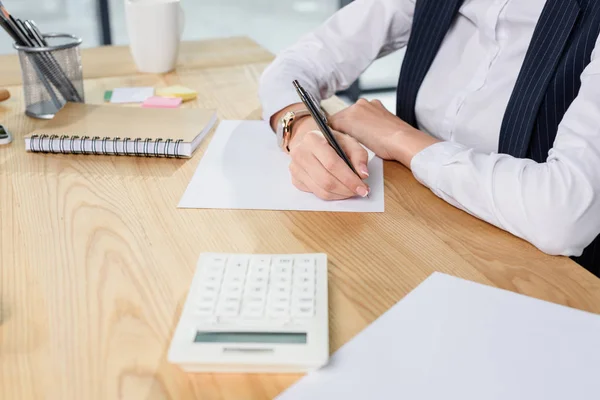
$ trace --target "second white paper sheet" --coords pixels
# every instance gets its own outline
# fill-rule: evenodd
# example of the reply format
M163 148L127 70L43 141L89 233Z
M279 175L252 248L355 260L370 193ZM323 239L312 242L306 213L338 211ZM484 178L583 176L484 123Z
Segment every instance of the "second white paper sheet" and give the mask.
M329 202L318 199L315 195L302 192L293 186L288 169L290 158L278 148L276 138L268 124L262 121L222 121L198 167L179 204L180 208L284 210L343 212L384 212L384 194L383 161L370 152L369 171L370 175L366 182L372 188L368 199L358 197L346 200Z

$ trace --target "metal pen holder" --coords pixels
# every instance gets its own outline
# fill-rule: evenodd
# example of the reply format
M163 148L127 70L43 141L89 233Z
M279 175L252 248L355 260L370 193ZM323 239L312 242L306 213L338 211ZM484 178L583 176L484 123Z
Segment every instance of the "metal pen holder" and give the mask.
M18 51L22 73L26 115L36 118L51 119L63 107L66 102L84 102L84 97L82 67L80 51L80 45L83 40L73 35L53 33L43 35L47 45L43 47L30 47L14 44L14 48Z

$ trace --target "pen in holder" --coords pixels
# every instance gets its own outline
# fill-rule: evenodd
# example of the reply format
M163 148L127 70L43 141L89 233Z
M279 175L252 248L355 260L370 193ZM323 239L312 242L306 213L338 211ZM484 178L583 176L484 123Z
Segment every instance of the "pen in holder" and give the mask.
M40 34L34 24L30 27L31 35L31 42L35 46L25 46L14 44L14 48L18 51L22 73L26 115L36 118L47 119L53 118L54 114L62 108L66 102L84 102L82 67L79 47L82 40L75 36L67 34Z

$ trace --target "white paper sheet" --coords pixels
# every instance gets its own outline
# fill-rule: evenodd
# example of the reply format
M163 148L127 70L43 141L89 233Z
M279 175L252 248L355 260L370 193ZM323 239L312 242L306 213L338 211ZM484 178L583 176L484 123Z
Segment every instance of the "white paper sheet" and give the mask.
M179 204L179 208L251 209L356 212L384 212L384 200L383 161L377 157L372 157L369 163L369 177L367 182L372 190L368 198L356 198L340 201L329 202L321 200L312 194L302 192L295 188L291 182L289 171L289 157L278 148L276 138L267 123L260 121L223 121L217 130L190 183Z
M126 87L124 88L115 88L113 91L110 102L115 104L130 103L142 103L146 100L154 95L154 88L150 87Z
M384 399L437 400L443 399L462 400L600 400L600 316L560 306L441 274L435 273L401 301L343 347L332 357L328 366L305 377L280 396L279 400L309 399L314 400L342 399L347 400Z

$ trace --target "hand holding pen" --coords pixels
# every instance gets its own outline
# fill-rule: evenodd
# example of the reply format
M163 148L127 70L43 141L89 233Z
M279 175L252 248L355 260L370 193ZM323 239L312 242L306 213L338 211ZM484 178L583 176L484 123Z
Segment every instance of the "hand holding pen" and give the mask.
M341 200L356 196L367 197L370 189L364 181L368 176L368 152L354 139L341 133L330 130L327 125L319 124L319 119L323 122L324 116L317 114L318 105L298 83L296 89L300 88L299 95L307 107L311 107L316 117L307 117L301 120L295 125L293 138L290 144L290 153L292 160L290 167L293 183L300 190L313 193L323 200ZM327 135L331 135L328 140Z

